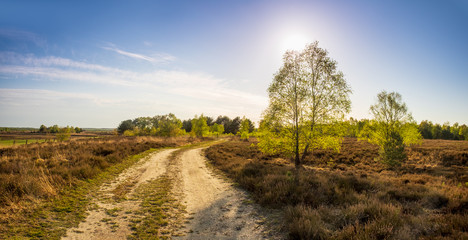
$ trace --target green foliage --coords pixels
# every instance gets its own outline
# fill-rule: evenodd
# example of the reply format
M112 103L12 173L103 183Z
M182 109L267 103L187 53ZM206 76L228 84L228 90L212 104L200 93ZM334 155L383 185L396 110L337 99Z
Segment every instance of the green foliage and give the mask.
M393 130L390 134L390 138L386 141L384 141L379 151L379 155L381 156L383 162L391 166L400 165L400 160L405 159L406 155L404 151L404 147L403 138L398 132L394 131Z
M157 122L157 124L158 128L152 127L156 129L154 136L155 135L165 137L169 137L178 136L183 134L183 132L181 128L182 127L182 123L174 114L170 113L171 114L160 116L158 116L154 118Z
M246 133L250 132L250 120L244 117L243 117L239 131L240 132L248 132Z
M433 138L432 133L432 123L426 120L425 121L421 121L421 122L418 127L418 128L421 134L424 139L431 139Z
M241 132L241 134L240 138L243 140L247 141L248 140L250 136L249 137L249 133L244 131L245 132Z
M69 139L71 135L71 133L79 133L83 131L84 130L78 127L69 126L62 128L61 129L58 125L54 125L50 127L46 127L45 125L41 125L39 129L39 133L55 133L56 135L56 139L59 141L64 141Z
M244 117L243 116L240 128L238 133L236 134L240 135L241 139L244 140L248 140L250 135L249 133L251 128L251 124L252 124L250 120Z
M239 130L241 121L240 117L237 117L233 119L228 118L230 117L224 116L218 116L216 120L214 121L219 125L223 124L225 131L226 134L236 134Z
M295 132L292 128L280 127L272 127L271 122L267 122L265 119L261 123L257 134L258 134L259 143L257 145L262 152L269 154L282 154L287 157L291 158L295 157L296 150L295 149L296 145ZM303 127L299 130L304 134L299 137L299 152L304 152L307 146L310 149L331 149L337 151L339 151L341 147L342 138L345 129L341 123L337 122L332 122L328 124L317 124L312 132L309 128ZM314 139L308 139L309 136L314 136Z
M139 117L132 120L128 120L122 121L117 129L118 133L127 136L145 136L152 135L150 136L172 137L181 135L185 134L182 129L182 121L177 118L174 114L171 113L166 115L159 115L152 117Z
M63 128L58 131L60 132L56 134L56 139L59 141L64 141L69 140L69 139L71 135L71 131L69 127L65 127L67 128Z
M405 147L413 144L417 144L421 143L421 135L416 124L412 122L412 116L408 112L406 104L403 102L400 94L395 92L388 93L383 91L377 95L378 99L376 104L370 107L371 112L374 116L374 120L365 125L363 129L359 134L359 138L369 141L370 143L378 145L380 149L379 153L382 161L392 166L397 165L406 158L404 151Z
M203 115L203 114L199 117L195 116L195 118L191 120L192 126L192 134L200 138L205 136L208 135L209 131L209 128L207 124L206 119Z
M332 128L338 126L337 121L343 118L345 113L349 112L350 108L349 94L351 90L344 78L343 73L337 70L337 63L329 57L327 51L318 47L318 41L307 46L302 52L290 51L286 52L283 58L284 64L276 74L268 90L270 102L268 109L264 112L264 118L259 129L259 148L266 153L281 153L294 158L297 167L301 164L300 158L315 148L326 148L339 149L343 132Z
M183 120L182 125L182 129L186 131L187 132L191 132L192 128L192 126L191 119L187 119L189 120Z
M434 139L457 140L468 140L468 128L465 124L461 125L455 122L452 126L447 122L442 125L438 124L434 124L430 121L424 120L419 124L418 128L421 134L424 139Z
M462 125L461 127L460 125L459 132L459 136L463 136L463 139L467 141L468 141L468 127L466 125Z
M117 132L120 134L124 134L125 131L130 131L134 129L135 127L132 120L128 119L129 120L122 121L119 125L117 129Z
M210 131L218 137L224 133L224 126L222 125L223 124L219 125L216 123L215 123L210 127Z
M45 125L41 125L39 129L39 132L42 133L46 133L47 131L47 127Z
M131 130L127 130L122 134L125 136L135 136L135 132Z
M59 132L59 128L58 125L53 125L53 126L48 128L48 131L51 133L58 133Z

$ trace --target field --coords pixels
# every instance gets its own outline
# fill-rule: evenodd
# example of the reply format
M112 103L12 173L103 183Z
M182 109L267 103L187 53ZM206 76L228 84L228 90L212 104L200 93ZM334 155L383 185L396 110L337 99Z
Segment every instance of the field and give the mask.
M56 142L36 143L0 149L0 238L19 236L35 238L54 239L64 232L64 227L69 227L81 220L89 202L89 196L104 180L109 179L133 164L141 158L143 152L168 147L174 147L200 141L186 137L176 138L135 137L113 137L101 138L78 138L62 142ZM43 232L46 228L48 233Z
M282 214L273 216L290 239L468 239L468 141L426 140L422 144L407 149L408 160L398 167L390 168L378 161L378 148L366 142L350 138L345 138L340 152L317 150L306 157L304 166L296 178L294 165L281 155L265 155L256 148L256 138L244 141L232 136L229 141L222 141L203 150L211 166L220 170L240 187L250 192L253 201L268 209L274 209ZM97 190L104 187L126 169L132 168L143 157L159 149L197 143L202 140L186 137L172 138L99 136L89 137L75 136L70 141L29 143L0 149L0 238L58 239L75 227L94 209L93 200L99 195ZM253 220L244 209L252 200L242 198L233 205L234 193L217 187L209 188L210 183L200 191L186 191L180 196L171 196L170 186L184 186L197 181L184 179L204 165L203 159L197 151L185 147L166 158L159 159L170 169L178 169L170 178L171 184L158 183L164 178L154 180L155 189L163 188L166 201L155 200L159 205L154 207L163 218L152 224L152 228L143 231L156 231L172 220L166 219L166 203L195 192L204 196L225 196L225 200L217 200L213 211L202 211L188 217L192 227L203 222L199 216L208 214L210 219L218 219L218 209L233 211L240 209L235 215L240 219L225 221L232 229L217 229L216 234L226 230L234 234L251 230L240 223ZM124 180L116 189L109 189L110 193L118 195L114 204L125 204L130 183ZM115 207L109 210L119 211L120 215L107 213L102 221L110 219L124 219L128 211ZM15 139L34 139L34 134L16 134ZM202 175L212 177L198 180L210 180L215 173L210 173L207 167ZM200 166L196 167L188 163L195 159ZM85 230L76 230L75 234L87 234ZM199 233L187 230L188 237ZM260 222L259 229L269 229ZM99 228L102 224L92 224L93 228ZM144 199L152 197L151 190ZM116 227L106 222L105 226Z
M284 217L284 228L292 239L468 239L468 141L425 140L422 145L415 146L407 150L408 160L399 167L391 169L377 161L378 148L365 142L350 138L345 138L340 153L322 150L314 152L307 157L299 178L295 178L294 166L281 156L270 156L262 154L255 146L257 140L245 141L234 140L210 147L205 153L213 166L222 170L225 174L251 193L255 201L266 207L280 209Z
M39 133L32 131L14 131L12 132L0 132L0 148L5 147L9 147L27 144L58 141L55 134L51 134ZM70 139L78 139L91 138L104 137L108 137L113 135L112 131L95 131L89 130L91 131L87 131L80 133L74 133L70 135Z

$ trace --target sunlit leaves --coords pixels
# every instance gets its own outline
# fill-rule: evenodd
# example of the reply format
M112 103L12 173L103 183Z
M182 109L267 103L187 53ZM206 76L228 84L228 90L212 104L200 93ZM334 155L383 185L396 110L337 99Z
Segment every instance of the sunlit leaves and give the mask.
M172 137L182 135L185 133L181 128L183 123L173 114L171 113L166 115L159 115L152 117L139 117L132 120L126 120L121 122L117 130L121 134L128 136L153 136Z
M191 120L192 126L192 134L193 134L197 137L203 137L208 135L209 133L209 128L207 124L206 119L202 114L200 117L194 116L196 117Z
M283 58L284 64L276 74L268 89L270 104L264 114L264 118L259 131L259 147L263 152L272 153L281 153L289 157L294 157L296 166L300 165L300 155L304 156L308 151L318 148L325 148L339 150L341 143L341 137L344 133L340 124L336 124L350 109L349 95L352 91L343 77L343 73L337 70L337 63L328 56L328 52L318 46L318 41L307 46L302 52L292 51L286 52Z
M403 102L400 94L395 92L388 93L383 91L377 95L377 103L370 107L370 111L374 115L374 119L364 126L359 135L359 139L364 139L376 145L380 146L380 152L381 160L390 165L396 165L405 158L404 149L407 146L420 143L422 138L417 125L413 122L411 114L408 111L406 104Z

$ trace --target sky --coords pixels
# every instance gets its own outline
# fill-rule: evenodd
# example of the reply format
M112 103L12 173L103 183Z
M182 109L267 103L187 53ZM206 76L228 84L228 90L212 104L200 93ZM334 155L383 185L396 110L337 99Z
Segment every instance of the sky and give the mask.
M115 128L122 120L173 113L180 119L188 119L201 114L214 117L225 115L231 117L244 116L258 122L268 104L267 88L282 64L282 56L287 49L300 50L308 43L317 41L338 64L353 92L351 96L352 110L347 116L359 119L370 118L369 107L375 103L377 94L383 90L399 92L416 121L429 120L436 123L455 122L468 124L468 2L461 0L435 1L431 0L359 1L332 0L328 1L252 1L203 1L42 1L2 0L0 4L0 127L35 127L52 125L103 128Z

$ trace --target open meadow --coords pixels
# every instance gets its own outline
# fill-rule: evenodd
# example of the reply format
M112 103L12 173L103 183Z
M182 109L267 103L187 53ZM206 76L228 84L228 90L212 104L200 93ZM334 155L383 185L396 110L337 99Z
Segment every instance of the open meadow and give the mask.
M257 148L257 138L242 140L238 137L230 137L205 149L203 153L211 166L220 170L240 188L250 193L252 200L235 200L259 204L267 212L271 211L281 213L276 215L265 215L269 222L276 222L275 230L262 230L267 238L282 239L273 232L284 231L289 239L463 239L468 237L468 141L426 140L405 150L408 157L400 166L390 166L379 161L378 147L355 138L344 138L340 152L329 150L315 150L306 156L298 177L291 159L280 154L264 154ZM4 148L0 149L0 237L5 238L18 237L46 239L58 239L66 233L70 236L96 236L86 232L85 226L96 229L101 223L82 222L88 216L94 216L96 198L103 187L113 195L114 208L103 208L106 213L100 221L110 221L110 234L117 232L149 237L153 236L168 237L180 234L196 237L198 232L181 233L180 220L174 219L168 209L167 204L179 203L189 193L179 194L174 186L183 186L195 180L180 181L180 177L189 177L190 161L194 156L181 161L180 156L185 156L183 148L166 159L155 160L155 171L163 171L161 164L166 161L167 166L177 166L177 170L168 170L173 176L166 174L147 184L154 187L145 194L161 194L154 201L159 203L155 210L161 220L146 227L141 226L126 230L125 225L138 226L138 222L129 222L125 216L134 210L114 206L125 206L126 201L134 201L129 189L134 183L123 180L113 188L106 187L106 182L110 181L127 169L133 168L138 161L157 149L178 147L199 142L200 139L185 136L173 138L108 136L99 138L77 138L62 142L43 142ZM229 208L235 198L225 197L226 204L205 205L210 209L214 207ZM192 221L191 227L200 228L197 221L205 215L196 215L195 221L191 216L186 221ZM209 218L217 217L217 212L201 211ZM203 196L216 193L205 186ZM224 231L219 229L213 232L199 233L208 236ZM186 204L198 204L206 201L192 200ZM86 225L80 225L82 230L72 230L81 222ZM101 197L104 205L110 205L109 201ZM241 220L251 221L249 216L243 216ZM231 222L226 220L226 224L234 224L236 220ZM135 195L144 198L152 195ZM233 234L237 230L226 230ZM153 229L154 234L145 231ZM144 173L144 169L134 171ZM258 225L262 229L270 227ZM241 234L248 234L245 229Z
M421 145L407 149L408 159L401 166L391 168L377 160L378 147L354 138L345 138L339 153L328 150L317 150L307 156L298 179L294 176L294 164L280 155L264 155L256 146L257 140L244 141L234 140L210 147L205 153L211 164L219 169L252 194L255 201L266 207L279 209L283 212L285 228L291 239L468 239L468 141L425 140Z
M55 239L64 234L65 229L72 226L82 220L90 202L90 195L105 181L112 178L154 150L169 147L175 147L199 141L188 137L172 138L142 137L116 137L72 139L68 141L36 143L0 149L0 239L17 237L51 239Z
M0 148L8 147L17 146L25 144L29 144L47 142L58 142L57 134L49 133L43 133L37 132L37 129L34 129L30 131L16 131L0 132ZM69 138L72 139L99 138L113 136L116 135L111 131L84 131L86 132L76 133L70 134Z

